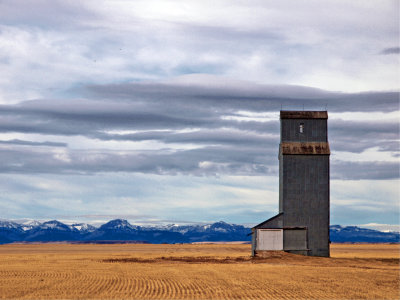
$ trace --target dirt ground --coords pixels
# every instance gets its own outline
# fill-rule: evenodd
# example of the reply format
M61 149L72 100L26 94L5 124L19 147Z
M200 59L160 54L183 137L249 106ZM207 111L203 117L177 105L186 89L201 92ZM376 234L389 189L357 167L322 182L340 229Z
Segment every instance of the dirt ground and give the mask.
M313 299L399 299L399 270L400 246L391 244L331 244L331 258L307 257L280 252L272 252L265 258L254 259L250 258L250 245L237 244L155 245L127 244L101 245L57 244L9 244L0 246L0 298L7 299L19 298L32 299Z

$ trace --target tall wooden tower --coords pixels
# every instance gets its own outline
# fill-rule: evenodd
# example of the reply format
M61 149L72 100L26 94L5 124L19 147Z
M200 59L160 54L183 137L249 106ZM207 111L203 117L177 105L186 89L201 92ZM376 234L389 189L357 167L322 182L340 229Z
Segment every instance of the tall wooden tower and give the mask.
M326 111L280 111L281 135L279 153L279 214L253 228L253 255L265 250L284 250L288 252L314 256L329 256L330 191L329 160L330 152L328 140L327 120L328 116Z

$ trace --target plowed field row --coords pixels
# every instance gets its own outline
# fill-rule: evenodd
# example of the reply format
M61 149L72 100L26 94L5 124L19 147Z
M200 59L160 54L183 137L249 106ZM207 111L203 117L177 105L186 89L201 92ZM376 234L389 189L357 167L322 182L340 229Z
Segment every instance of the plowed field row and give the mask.
M350 245L341 245L338 249L339 256L335 258L335 245L332 250L332 258L316 258L293 255L279 252L263 259L253 260L249 257L250 250L249 245L76 245L44 244L40 245L0 245L0 298L7 299L157 299L318 299L399 299L399 245L364 246L366 250L363 256L362 246ZM379 259L379 253L384 253L383 257Z

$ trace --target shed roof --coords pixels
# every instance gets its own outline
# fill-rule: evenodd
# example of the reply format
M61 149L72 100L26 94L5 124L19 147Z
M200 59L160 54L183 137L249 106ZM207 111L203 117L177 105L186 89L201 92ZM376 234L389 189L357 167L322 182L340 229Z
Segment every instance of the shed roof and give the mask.
M282 212L278 214L257 225L251 228L253 229L258 228L264 225L269 222L270 222L283 215L283 212Z

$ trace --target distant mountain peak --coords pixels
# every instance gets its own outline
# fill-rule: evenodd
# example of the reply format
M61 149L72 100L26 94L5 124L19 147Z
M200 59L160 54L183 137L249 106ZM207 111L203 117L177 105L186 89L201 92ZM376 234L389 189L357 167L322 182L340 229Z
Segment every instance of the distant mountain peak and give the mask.
M58 224L63 224L63 223L57 220L51 220L49 221L44 222L41 224L55 224L60 225Z
M116 226L120 225L118 226L129 226L131 225L127 220L123 219L113 219L106 223L107 224Z
M235 225L229 224L223 221L219 221L212 224L211 225L209 228L211 230L222 232L227 232L233 230L235 230L235 226L236 227L241 225Z
M114 219L104 224L99 228L102 229L129 229L134 230L138 228L138 226L132 225L126 220L124 219Z
M81 232L91 232L95 230L97 228L89 224L83 223L76 223L71 225L70 226L70 227Z
M70 231L71 229L69 226L57 220L52 220L50 221L49 221L42 223L39 225L37 226L40 227L42 229L48 229L57 230Z
M230 225L230 224L223 221L220 221L213 223L213 225Z
M13 229L18 228L22 227L19 225L21 224L19 224L15 222L4 220L5 221L0 220L0 227L5 228Z
M42 223L36 220L29 220L24 222L23 221L22 225L31 226L37 226L41 224Z
M22 229L25 231L30 230L41 225L42 223L38 221L34 220L30 220L23 222L21 225Z

